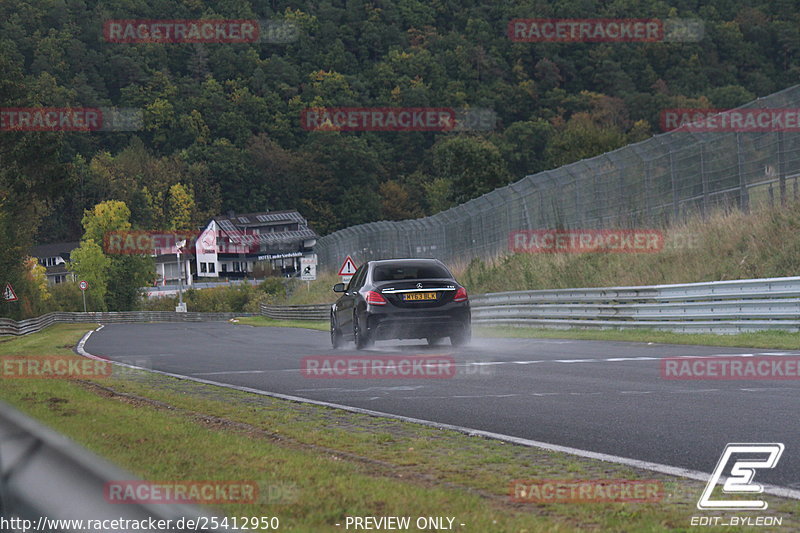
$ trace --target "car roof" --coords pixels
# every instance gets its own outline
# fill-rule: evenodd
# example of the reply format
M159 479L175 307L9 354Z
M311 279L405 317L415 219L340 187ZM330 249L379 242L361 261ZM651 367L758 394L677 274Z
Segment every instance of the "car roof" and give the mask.
M405 265L414 266L435 264L441 266L445 266L440 260L432 258L411 258L407 259L398 259L380 260L370 261L369 263L373 266L388 266Z

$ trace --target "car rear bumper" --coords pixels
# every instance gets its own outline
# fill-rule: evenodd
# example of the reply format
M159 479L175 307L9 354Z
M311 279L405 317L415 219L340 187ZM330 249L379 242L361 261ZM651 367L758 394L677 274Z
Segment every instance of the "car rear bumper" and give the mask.
M385 313L381 312L368 312L366 319L368 333L374 340L427 338L432 337L438 338L461 334L470 327L470 311L467 306L457 308L424 313L402 312Z

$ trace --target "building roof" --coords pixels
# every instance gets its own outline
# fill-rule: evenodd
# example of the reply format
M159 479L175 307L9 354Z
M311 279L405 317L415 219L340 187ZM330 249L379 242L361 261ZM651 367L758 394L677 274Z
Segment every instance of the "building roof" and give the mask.
M290 222L296 222L302 225L307 225L307 220L295 210L286 210L282 211L261 212L242 214L230 214L226 216L217 216L213 218L219 222L229 221L234 225L239 227L260 226Z
M80 242L77 241L73 242L63 242L38 245L30 248L30 255L37 258L57 257L60 256L69 255L72 251L80 246Z
M317 234L307 225L307 220L295 210L242 214L230 214L226 216L214 217L218 225L235 244L252 245L255 241L266 246L319 238ZM299 224L297 230L284 231L253 234L245 230L256 227L292 222Z

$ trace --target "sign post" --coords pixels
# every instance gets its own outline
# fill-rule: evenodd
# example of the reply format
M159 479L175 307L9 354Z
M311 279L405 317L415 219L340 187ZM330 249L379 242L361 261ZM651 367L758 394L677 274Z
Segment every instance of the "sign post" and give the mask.
M349 282L357 270L356 265L352 258L348 255L345 260L340 269L337 275L341 276L341 281L345 284Z
M84 313L88 312L87 311L86 303L85 292L88 288L88 283L83 280L79 282L79 287L82 293Z
M186 312L187 308L182 299L182 265L180 257L181 255L181 250L186 244L186 239L178 241L176 240L177 273L178 279L178 288L179 302L176 308L176 312ZM187 283L188 281L188 275L187 277Z
M301 279L307 282L307 291L310 291L310 282L316 280L317 255L313 254L313 255L304 256L300 258L301 275Z

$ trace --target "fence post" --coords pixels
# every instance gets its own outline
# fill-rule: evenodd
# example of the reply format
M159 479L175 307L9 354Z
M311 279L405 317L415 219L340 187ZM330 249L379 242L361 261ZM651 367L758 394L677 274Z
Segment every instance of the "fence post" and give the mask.
M785 208L786 202L786 170L785 165L784 142L784 135L782 131L778 131L777 134L778 148L777 146L778 156L778 166L779 180L780 198L781 206Z
M679 205L677 187L675 174L674 161L674 154L671 150L669 153L669 163L671 183L673 202L673 216L674 218L673 223L677 223L680 215L679 211L680 207Z
M644 181L645 179L644 195L645 211L643 219L649 222L653 219L651 211L652 209L652 199L651 197L652 193L651 189L652 185L652 160L645 161L645 172Z
M705 169L705 144L700 142L700 169L702 185L703 201L703 218L705 219L709 214L709 202L708 181Z
M743 168L744 164L744 156L741 141L741 133L737 132L736 134L737 160L737 169L739 181L740 197L740 208L744 213L749 213L749 193Z

